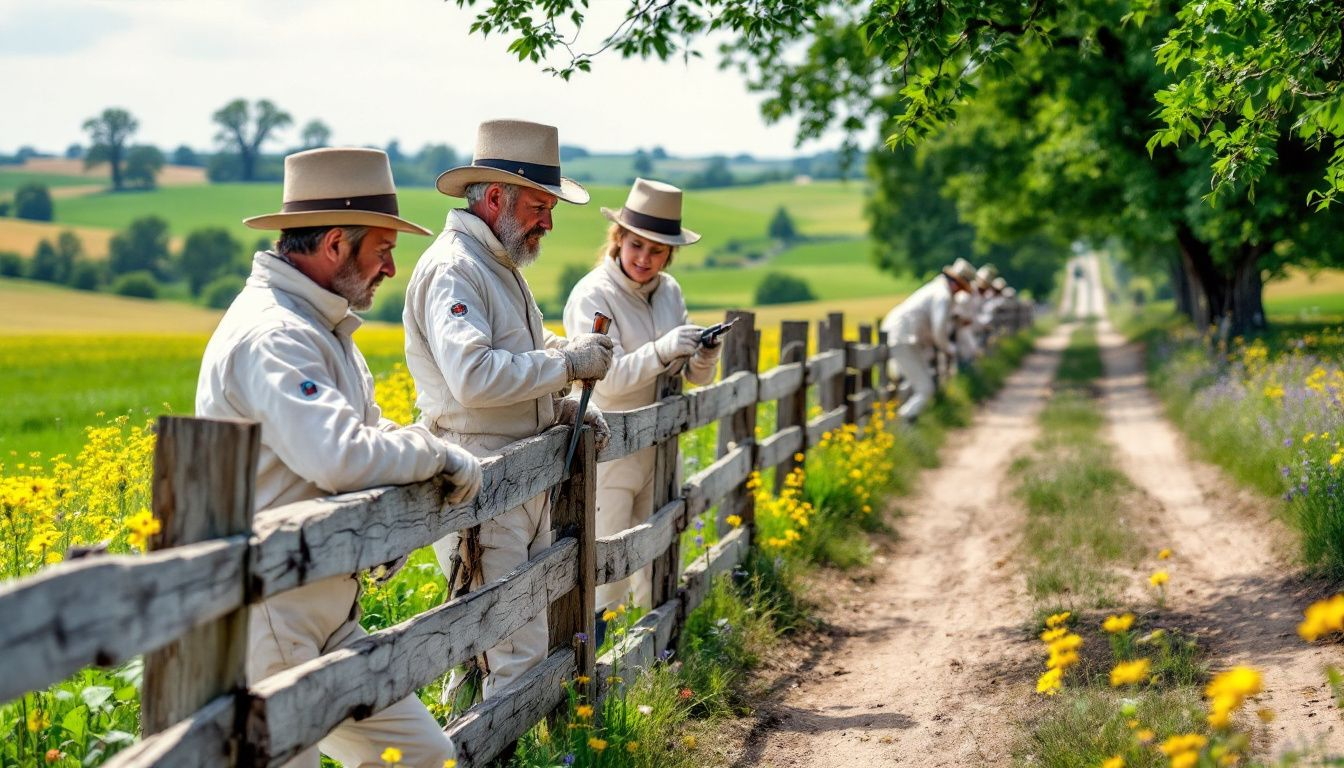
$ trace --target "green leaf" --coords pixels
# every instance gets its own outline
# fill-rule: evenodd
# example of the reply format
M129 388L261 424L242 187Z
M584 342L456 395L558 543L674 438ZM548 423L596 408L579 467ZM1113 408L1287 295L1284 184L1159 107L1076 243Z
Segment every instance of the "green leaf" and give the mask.
M90 711L97 711L104 708L109 699L113 696L114 691L111 687L103 686L90 686L83 689L80 695L85 704L89 707Z
M88 717L88 710L83 707L75 707L65 714L61 722L61 726L70 736L73 741L82 744L86 730Z

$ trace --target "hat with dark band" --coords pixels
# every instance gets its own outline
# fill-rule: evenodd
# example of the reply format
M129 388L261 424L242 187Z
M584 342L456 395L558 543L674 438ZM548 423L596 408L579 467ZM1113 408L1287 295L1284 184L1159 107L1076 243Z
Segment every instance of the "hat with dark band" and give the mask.
M952 265L942 269L942 273L960 284L964 288L969 290L976 280L976 272L974 267L964 258L957 258Z
M604 207L600 209L603 216L624 228L652 241L672 246L688 245L698 241L702 235L681 226L683 190L666 183L636 178L623 207L614 211Z
M561 175L559 155L558 130L552 126L517 120L490 120L479 124L473 163L445 171L437 179L436 187L443 194L455 197L465 197L466 186L480 182L498 182L530 187L552 194L569 203L584 204L590 200L589 193L578 183Z
M285 158L282 207L279 212L244 219L243 223L252 229L277 230L322 226L371 226L430 236L431 231L400 217L395 187L388 157L381 150L358 148L321 148L292 154Z

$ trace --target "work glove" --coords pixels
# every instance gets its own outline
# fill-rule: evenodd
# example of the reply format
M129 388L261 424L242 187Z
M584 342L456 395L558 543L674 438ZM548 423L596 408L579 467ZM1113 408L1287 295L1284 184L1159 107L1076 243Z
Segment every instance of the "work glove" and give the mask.
M675 328L665 334L654 342L655 351L661 363L666 366L678 358L687 357L695 353L699 345L699 336L704 329L700 326L687 324Z
M600 451L604 449L609 442L611 435L610 429L600 409L590 402L585 412L583 423L593 429L596 450ZM578 410L579 402L573 398L562 398L556 404L557 424L573 425Z
M614 342L608 335L590 332L575 335L561 351L567 362L569 380L592 380L604 378L612 362Z
M447 454L444 462L443 471L453 488L448 492L446 499L451 505L458 505L469 499L474 498L481 489L483 478L482 468L478 458L462 447L454 444L446 444Z
M696 351L694 355L694 364L698 367L711 367L716 364L722 353L723 344L717 344L712 347L702 345Z

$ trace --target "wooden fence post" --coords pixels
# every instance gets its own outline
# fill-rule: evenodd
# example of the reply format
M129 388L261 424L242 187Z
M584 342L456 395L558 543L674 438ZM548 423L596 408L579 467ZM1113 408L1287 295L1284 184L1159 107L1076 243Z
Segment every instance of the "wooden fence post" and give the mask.
M857 368L850 378L852 384L847 387L847 396L862 395L873 390L873 376L871 367ZM871 345L873 337L873 327L869 324L859 324L858 329L858 345ZM867 424L869 414L858 414L857 404L847 398L847 403L851 413L850 422ZM853 391L848 391L851 386Z
M726 313L726 321L736 321L733 331L723 337L723 373L725 377L740 371L748 371L755 376L757 372L759 349L759 336L756 330L754 313L735 310ZM757 418L756 403L753 403L720 420L718 431L717 456L722 457L728 453L728 444L747 445L752 453L751 462L755 467L755 430ZM741 518L743 526L754 523L754 497L743 486L730 491L719 503L716 521L718 534L722 537L729 529L726 521L727 515L736 514Z
M250 532L254 510L254 494L261 430L257 423L163 416L158 419L153 473L152 502L154 516L160 521L161 531L150 540L151 549L157 550ZM218 696L246 691L247 605L213 622L194 628L176 640L146 655L141 696L141 727L143 736L157 734L182 721ZM237 762L240 745L235 741L231 755L221 756L229 766ZM246 564L241 587L245 596L249 588ZM241 717L243 697L239 695Z
M820 352L844 349L843 332L844 332L843 313L829 313L824 324L819 325L819 338L818 348ZM839 373L819 383L819 398L823 410L828 412L845 404L844 396L844 381L845 373L843 365Z
M806 453L806 398L807 382L805 374L802 386L792 394L786 395L777 401L777 432L796 426L801 427L803 434L803 447L799 452ZM807 357L808 321L783 321L781 325L780 352L780 365L804 361ZM791 456L775 468L774 489L776 496L783 490L785 478L801 464Z
M877 403L885 406L893 396L892 385L888 364L890 357L890 349L888 353L879 360L876 371L877 385ZM877 331L877 342L880 347L888 344L888 333L882 329ZM886 415L884 410L884 419Z
M679 494L680 463L679 446L680 433L669 437L654 447L655 453L652 510L659 510ZM674 525L674 534L668 548L652 562L652 608L657 608L677 595L680 577L680 535L685 526L685 515ZM659 399L681 394L683 378L664 373L657 378L656 390Z
M554 601L548 608L549 645L551 649L575 647L577 675L588 677L590 684L579 689L591 702L596 654L595 642L596 564L595 520L596 456L594 437L590 428L583 426L570 476L564 483L556 507L552 512L552 522L556 540L570 536L577 540L577 583L574 589ZM586 641L575 640L581 633Z

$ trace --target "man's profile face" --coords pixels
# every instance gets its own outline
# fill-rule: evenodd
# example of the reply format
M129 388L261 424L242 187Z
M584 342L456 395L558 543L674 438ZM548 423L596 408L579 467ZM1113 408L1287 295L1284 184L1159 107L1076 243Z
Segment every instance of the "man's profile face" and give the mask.
M333 292L346 298L356 311L365 311L371 307L375 291L384 278L394 276L396 270L393 258L393 250L396 244L397 232L391 229L370 227L356 251L351 252L348 243L342 242L340 246L342 254L348 254L333 278L332 283Z
M553 228L552 210L559 200L555 195L529 187L521 187L513 206L512 214L524 234L524 247L533 254L537 251L542 237Z

